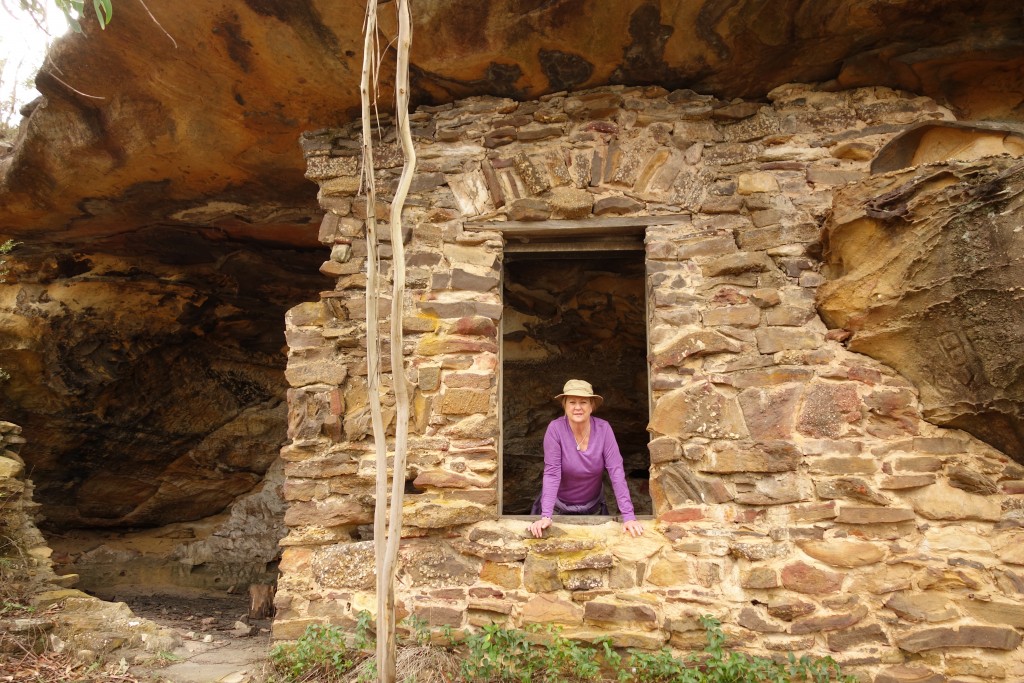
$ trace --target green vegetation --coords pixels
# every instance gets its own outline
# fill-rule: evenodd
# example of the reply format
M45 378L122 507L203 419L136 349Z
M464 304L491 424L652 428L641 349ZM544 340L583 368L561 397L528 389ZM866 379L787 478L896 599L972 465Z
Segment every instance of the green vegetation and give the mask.
M412 617L406 621L412 640L399 651L399 680L420 683L432 680L460 680L469 683L499 682L508 683L566 683L606 681L618 683L825 683L830 682L849 683L855 679L842 673L838 664L831 658L796 657L793 653L777 660L728 650L719 619L706 615L699 620L706 631L707 643L703 651L679 659L667 648L655 653L633 650L621 653L606 638L590 645L563 637L556 628L532 625L522 629L507 629L496 625L486 626L457 643L446 630L446 645L427 646L432 636L424 623ZM311 625L297 642L278 645L271 652L271 662L281 681L357 682L375 678L371 641L367 640L371 617L362 611L353 636L335 626ZM430 662L430 668L403 670L403 651L416 650L419 662ZM446 651L448 659L423 657L423 651ZM438 671L438 666L448 666L448 671Z
M85 12L86 0L52 0L53 4L62 11L73 30L81 32L81 26L78 20ZM91 0L91 4L96 15L101 29L106 27L110 23L112 16L112 0ZM19 0L20 8L36 17L45 16L45 6L50 4L51 0Z
M31 561L18 540L16 533L19 523L10 504L10 499L0 492L0 616L22 613L29 609L29 603L35 587L30 578Z
M340 681L361 662L370 656L367 651L371 644L367 637L371 615L363 610L358 616L355 631L350 643L348 634L338 627L312 623L296 642L276 645L271 651L270 658L276 672L286 681Z
M11 239L9 239L0 244L0 278L3 278L7 274L8 270L6 267L6 260L4 256L9 253L20 244Z
M12 251L19 244L10 239L0 244L0 281L7 275L8 271L6 264L6 260L4 256ZM2 382L10 379L10 374L2 367L0 367L0 382Z
M532 624L524 629L507 629L492 625L466 639L464 645L467 651L460 668L465 681L505 681L527 683L533 680L554 682L598 679L602 669L598 656L603 651L606 663L608 653L618 656L607 641L602 641L599 649L562 637L556 628L549 627L541 629ZM534 640L540 640L542 644L534 646Z

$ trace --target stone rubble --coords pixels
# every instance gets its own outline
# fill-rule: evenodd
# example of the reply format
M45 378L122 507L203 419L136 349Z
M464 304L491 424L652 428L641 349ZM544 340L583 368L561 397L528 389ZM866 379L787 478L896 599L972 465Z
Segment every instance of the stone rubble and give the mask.
M827 329L816 311L815 292L822 283L819 232L830 213L835 188L867 177L872 154L908 123L954 118L933 101L878 87L830 93L804 84L772 90L767 102L724 102L689 91L626 86L548 95L533 103L481 96L413 116L420 166L406 213L409 292L404 319L405 355L414 397L408 478L419 492L407 494L398 586L398 619L412 614L456 633L488 624L553 623L581 640L608 637L619 647L699 649L705 642L696 617L707 612L721 619L731 644L752 652L831 654L861 681L1023 680L1024 567L1021 466L966 433L935 427L922 418L917 389L891 368L845 348L837 331ZM642 539L623 537L620 524L555 524L543 540L528 536L525 519L498 516L499 402L498 392L503 228L508 221L564 221L586 229L613 215L645 224L651 410L651 492L655 515ZM287 314L290 442L282 449L289 506L273 637L293 640L312 622L354 625L358 610L374 611L371 548L374 468L367 400L365 344L365 199L358 196L358 128L307 132L301 141L326 214L319 235L331 254L321 270L338 285ZM392 128L383 127L377 187L392 188L398 172ZM393 430L394 409L385 402L385 419Z
M21 427L10 422L0 421L0 542L4 556L16 557L26 565L24 576L16 576L26 584L20 587L21 592L29 595L43 587L58 580L53 571L51 559L52 552L35 524L40 506L32 500L33 486L20 453L26 440L22 435ZM8 590L18 590L14 585L7 585Z

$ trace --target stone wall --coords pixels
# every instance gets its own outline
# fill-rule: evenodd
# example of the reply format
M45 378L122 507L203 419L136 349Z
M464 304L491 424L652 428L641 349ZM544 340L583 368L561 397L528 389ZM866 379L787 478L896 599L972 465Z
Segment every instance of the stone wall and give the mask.
M1005 455L961 432L937 428L921 418L917 389L887 366L844 348L845 330L828 330L816 313L821 226L830 212L833 188L866 177L873 152L910 122L953 117L932 101L880 88L832 93L794 84L774 90L766 103L731 101L651 87L556 94L531 103L484 97L413 114L420 163L406 215L409 282L405 351L415 398L408 477L417 493L406 497L398 609L457 632L487 624L555 623L573 638L609 637L620 647L699 649L705 640L695 617L708 612L721 619L733 644L755 652L831 654L863 681L1019 680L1024 674L1020 628L1024 627L1024 533L1020 528L1024 471ZM527 536L525 520L497 515L502 231L509 221L569 221L595 230L628 218L645 227L650 388L654 403L649 425L653 518L641 539L624 537L619 524L580 525L558 521L541 541ZM364 200L360 199L357 129L307 133L302 143L326 213L320 236L332 253L321 269L337 286L288 312L290 443L283 450L288 506L274 636L294 639L310 622L353 623L357 610L374 608L371 527L374 468L366 397ZM378 154L377 187L393 189L400 160L386 124Z
M0 575L3 582L3 592L8 599L15 597L25 598L56 580L50 560L51 551L35 524L39 506L32 499L33 486L27 475L25 463L20 454L22 447L26 442L20 426L0 420L0 562L4 562L4 571Z

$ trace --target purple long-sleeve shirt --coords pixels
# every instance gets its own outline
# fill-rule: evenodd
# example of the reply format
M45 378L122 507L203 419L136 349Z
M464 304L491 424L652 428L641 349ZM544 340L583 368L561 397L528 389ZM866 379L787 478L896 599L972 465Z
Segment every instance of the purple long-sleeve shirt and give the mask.
M595 500L601 491L603 471L608 471L623 522L636 519L625 477L622 457L610 424L605 420L591 416L591 432L587 449L579 452L567 418L563 416L554 420L549 424L543 441L545 462L541 502L541 515L551 518L556 498L568 503L580 504Z

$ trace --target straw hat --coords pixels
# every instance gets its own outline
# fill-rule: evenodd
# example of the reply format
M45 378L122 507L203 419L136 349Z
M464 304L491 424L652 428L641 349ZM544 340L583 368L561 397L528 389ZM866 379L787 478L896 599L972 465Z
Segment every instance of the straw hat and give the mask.
M594 393L591 384L583 380L575 379L570 379L564 384L562 393L554 397L556 401L560 401L568 396L592 398L595 411L603 402L603 397Z

